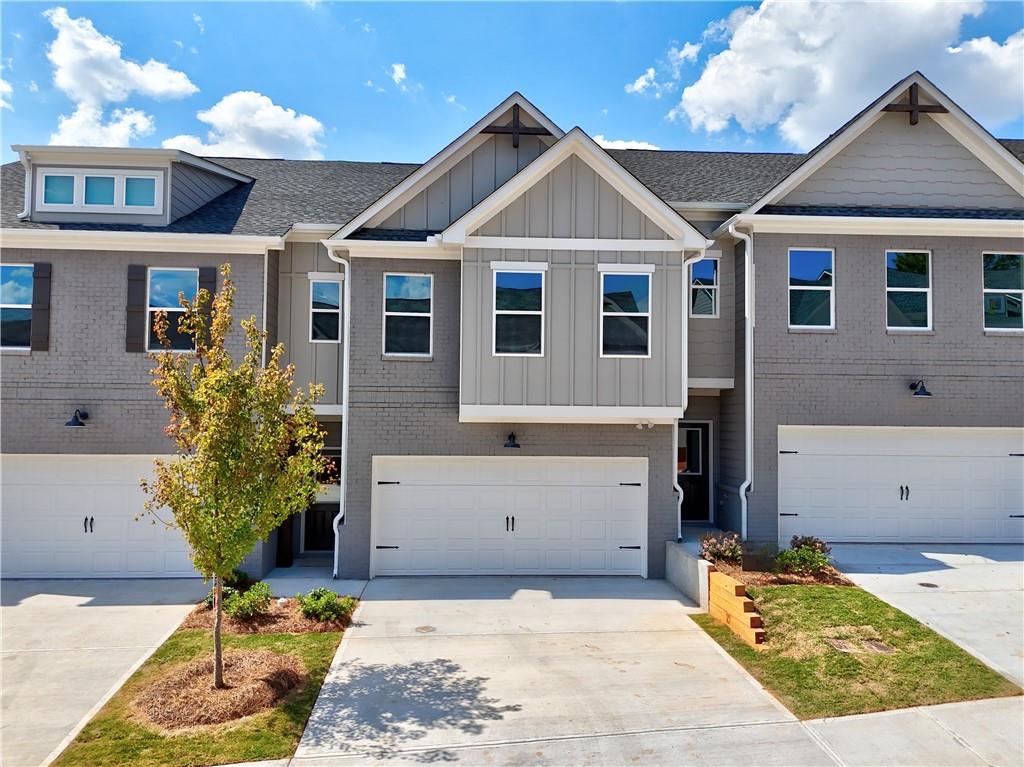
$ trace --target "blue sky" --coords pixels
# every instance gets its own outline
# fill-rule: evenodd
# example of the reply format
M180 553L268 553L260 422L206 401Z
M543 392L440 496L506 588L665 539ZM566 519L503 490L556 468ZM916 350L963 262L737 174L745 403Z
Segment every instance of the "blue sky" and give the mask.
M565 130L575 125L608 141L641 142L662 148L798 151L807 149L904 74L919 68L1000 137L1023 137L1024 9L1017 2L872 5L681 3L524 4L100 3L47 4L6 2L1 7L3 161L12 160L11 143L95 143L159 146L164 142L205 153L406 161L426 160L513 90L520 90ZM900 46L878 45L900 30Z

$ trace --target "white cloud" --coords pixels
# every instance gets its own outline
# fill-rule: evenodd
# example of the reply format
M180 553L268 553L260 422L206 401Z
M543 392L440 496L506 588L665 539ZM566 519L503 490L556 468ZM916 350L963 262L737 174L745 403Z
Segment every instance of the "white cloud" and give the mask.
M403 82L407 77L405 64L400 63L393 63L389 69L389 75L395 84L401 87Z
M211 126L204 140L194 135L179 135L163 141L164 148L175 148L203 155L261 157L284 157L296 159L322 159L320 139L324 132L324 125L315 118L278 105L265 95L252 91L239 91L227 95L210 108L197 113L197 119Z
M455 107L461 111L465 111L466 107L457 101L456 95L450 94L446 94L442 92L442 97L446 103Z
M384 88L379 85L372 80L369 79L364 82L364 87L371 89L378 93L382 93L386 92Z
M654 67L649 67L638 77L631 83L627 83L624 87L625 93L643 94L650 90L655 92L656 98L661 94L657 92L656 73Z
M195 23L199 30L200 34L205 34L205 26L202 17L196 13L192 13L192 19L194 23Z
M22 40L22 34L19 32L13 32L13 37L18 40Z
M92 145L97 144L124 146L132 139L152 132L155 124L152 117L135 108L116 109L109 120L105 122L104 109L107 104L125 102L133 93L158 99L184 98L199 91L184 72L171 69L165 63L150 59L141 65L123 57L121 44L112 38L99 32L88 18L71 18L65 8L57 7L44 12L45 17L57 32L57 36L47 49L47 56L53 68L53 83L76 104L72 115L60 115L57 131L51 135L51 143Z
M1000 43L988 37L960 40L962 20L980 15L985 7L981 0L934 3L835 3L765 0L758 9L737 9L729 17L709 25L704 39L719 35L728 47L708 59L698 80L683 91L681 101L668 115L670 119L686 118L693 129L716 134L734 122L749 133L775 125L786 142L805 150L815 145L899 79L914 70L920 70L979 120L993 128L1019 118L1024 110L1024 29ZM898 30L898 41L883 45L878 41L891 40Z
M600 146L606 149L639 149L656 150L661 148L651 143L639 140L608 139L603 135L599 134L594 137L594 141Z
M626 93L641 95L650 95L659 100L664 94L675 91L680 82L683 64L696 62L698 56L703 47L701 43L686 42L681 45L675 44L670 46L665 60L657 62L657 68L653 66L649 67L631 83L627 83L624 87Z
M13 94L13 88L9 82L2 78L0 78L0 109L8 109L13 111L13 108L11 104L11 98Z
M182 49L184 48L184 44L183 41L175 39L173 43L177 48Z
M698 55L703 47L701 43L686 42L682 46L670 48L671 61L688 62L692 63L696 61Z
M368 22L364 22L361 28L364 33L370 34L374 32L375 28Z
M39 86L35 80L30 80L28 87L29 92L34 93L39 93Z

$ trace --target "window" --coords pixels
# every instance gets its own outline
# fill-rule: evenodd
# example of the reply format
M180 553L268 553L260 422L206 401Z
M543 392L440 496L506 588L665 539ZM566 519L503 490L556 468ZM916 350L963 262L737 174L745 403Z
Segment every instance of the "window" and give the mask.
M984 253L983 258L983 280L984 326L985 330L1024 330L1024 316L1022 316L1022 303L1024 303L1024 254L1015 253Z
M310 322L310 341L316 343L336 343L340 341L341 303L341 282L334 280L330 281L310 280L310 300L311 311Z
M710 317L714 318L719 316L719 259L706 258L690 266L691 289L690 304L690 317Z
M69 206L74 204L74 194L75 178L71 175L54 175L44 174L43 179L43 200L46 205L65 205Z
M432 352L432 275L418 274L384 274L384 307L383 350L385 355L416 356L430 356Z
M518 269L506 271L498 269L493 270L494 280L493 354L497 356L543 356L544 316L544 272Z
M33 287L33 266L26 264L0 264L0 348L9 349L30 349L31 314Z
M133 214L159 214L163 212L164 170L89 170L69 168L54 169L37 169L36 182L37 189L36 206L40 212L79 212Z
M886 251L886 329L909 330L930 330L932 324L930 294L930 251Z
M813 328L830 329L835 327L833 292L834 251L827 249L789 249L788 282L789 316L788 324L790 328Z
M156 312L162 310L167 313L169 326L167 332L172 349L182 351L192 350L194 346L192 338L178 331L178 322L185 313L180 304L179 293L191 301L195 299L198 289L199 270L195 268L150 268L148 272L147 289L147 311L146 315L148 346L149 350L163 350L153 328L153 324Z
M679 476L699 476L703 474L701 441L702 433L700 428L694 428L679 426L679 439L677 459L677 472Z
M601 285L601 314L600 341L602 357L650 357L649 333L651 272L640 273L611 271L600 273Z

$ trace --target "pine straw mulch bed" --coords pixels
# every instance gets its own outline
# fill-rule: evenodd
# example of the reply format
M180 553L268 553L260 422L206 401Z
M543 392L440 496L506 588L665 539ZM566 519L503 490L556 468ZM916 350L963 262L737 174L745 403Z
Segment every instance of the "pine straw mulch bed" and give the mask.
M757 571L745 571L738 564L725 561L717 561L713 563L718 571L735 579L748 586L809 585L825 585L851 587L855 585L839 571L830 565L827 570L819 575L805 576L800 575Z
M295 598L273 599L268 613L248 621L238 621L223 613L222 632L230 634L258 634L342 632L351 622L351 617L347 616L337 621L323 622L303 616L298 607L298 602ZM212 629L214 618L214 611L201 603L189 614L181 625L182 629Z
M308 675L300 660L295 656L263 650L242 651L235 650L224 653L224 677L228 688L217 690L212 685L213 659L209 657L176 666L153 684L146 687L134 702L135 711L149 722L166 731L231 722L272 708L293 691L305 683Z

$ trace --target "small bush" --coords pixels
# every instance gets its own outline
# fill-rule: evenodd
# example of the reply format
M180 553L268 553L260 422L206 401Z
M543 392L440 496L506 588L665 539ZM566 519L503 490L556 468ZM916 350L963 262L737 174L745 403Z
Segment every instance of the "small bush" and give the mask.
M701 557L710 561L726 561L739 563L742 558L742 544L738 533L714 532L700 536L700 551Z
M228 615L237 620L246 621L253 619L268 612L272 597L269 585L263 582L257 582L244 592L236 591L224 599L224 608Z
M322 587L313 589L306 595L296 595L300 611L304 617L324 622L333 622L349 616L355 609L358 600L350 596L341 597L331 590Z
M831 548L822 540L814 536L806 536L794 535L791 540L790 549L810 548L821 553L827 557L831 552Z
M779 553L775 561L775 572L808 576L817 575L825 571L829 566L828 558L825 554L809 546L785 550Z
M207 609L213 609L215 596L213 587L212 586L209 592L203 601ZM231 586L225 585L222 590L223 597L226 602L229 597L234 594L238 594L239 590Z
M224 582L225 586L229 586L239 590L245 590L254 583L246 572L237 568L232 570L231 575L224 578Z

